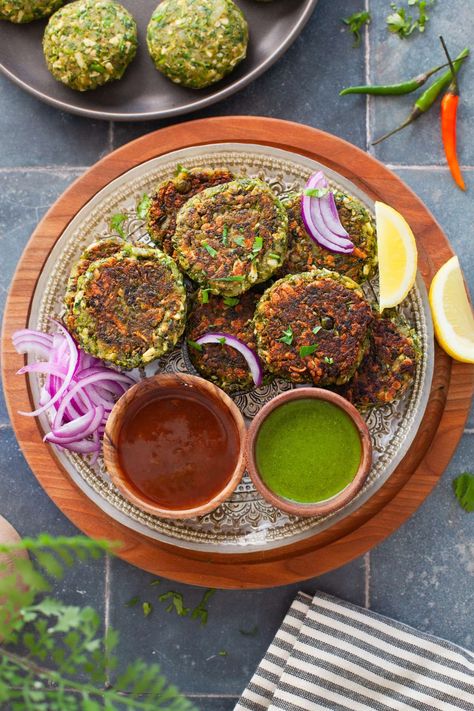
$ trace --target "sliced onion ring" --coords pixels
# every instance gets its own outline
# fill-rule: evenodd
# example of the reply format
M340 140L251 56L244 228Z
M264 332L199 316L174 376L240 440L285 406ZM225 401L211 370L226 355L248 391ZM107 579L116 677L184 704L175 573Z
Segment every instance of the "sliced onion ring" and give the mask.
M263 370L258 355L242 341L231 334L225 333L221 333L209 332L195 341L200 345L211 344L225 344L237 350L245 359L249 367L255 386L258 387L263 383ZM223 343L222 339L225 339Z
M331 251L341 253L351 253L354 249L354 245L350 240L347 232L340 222L333 194L329 192L321 198L311 197L303 192L301 203L301 216L306 229L311 239L320 245ZM312 175L305 187L305 191L309 189L328 189L328 183L323 173L320 171Z

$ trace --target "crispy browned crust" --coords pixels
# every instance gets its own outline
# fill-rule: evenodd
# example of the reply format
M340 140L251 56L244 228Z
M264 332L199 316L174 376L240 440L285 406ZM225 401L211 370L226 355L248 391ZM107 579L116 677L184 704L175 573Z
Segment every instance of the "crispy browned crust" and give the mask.
M230 171L223 169L181 169L173 179L161 183L152 196L147 218L147 228L156 245L172 256L173 250L171 239L176 227L176 217L179 210L189 198L207 188L232 181L234 177Z
M340 384L350 379L360 363L367 346L368 329L373 318L371 308L357 284L348 278L326 270L320 270L297 275L291 275L279 280L265 292L257 307L254 321L259 355L272 372L296 383L312 382L318 385ZM313 353L302 356L299 348L317 345ZM285 331L290 328L292 333L291 345L282 341Z
M255 307L260 295L253 292L248 292L239 297L237 305L226 305L223 298L210 295L208 303L203 303L198 295L193 302L188 317L186 337L193 342L205 334L215 332L222 332L230 334L244 342L250 348L256 352L256 341L253 328L253 318ZM197 350L192 343L188 345L188 352L194 366L202 376L215 383L228 392L244 391L253 388L253 381L246 360L237 350L225 344L208 344Z
M357 407L361 409L385 405L392 402L403 394L411 384L416 372L416 366L419 355L419 349L415 332L405 325L392 319L377 317L372 324L370 336L370 346L360 366L354 375L351 381L342 387L340 392Z

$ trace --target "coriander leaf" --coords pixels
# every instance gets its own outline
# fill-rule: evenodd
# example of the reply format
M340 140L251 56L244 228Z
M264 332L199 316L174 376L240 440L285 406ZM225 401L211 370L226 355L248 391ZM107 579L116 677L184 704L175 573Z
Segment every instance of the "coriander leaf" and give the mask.
M258 253L263 247L263 238L260 236L256 236L252 247L252 252L254 253Z
M334 363L334 359L332 357L324 356L324 362L328 364L332 364Z
M242 247L245 246L245 238L242 236L237 236L233 238L233 240L237 245Z
M185 168L182 164L178 163L175 170L175 175L177 176L181 173L187 173L189 172L187 168Z
M304 195L315 198L321 198L325 196L330 192L329 188L308 188L303 191Z
M198 343L197 342L190 339L187 339L187 344L192 348L193 348L198 351L202 351L203 349L203 345Z
M160 579L156 579L150 582L150 586L156 586L162 583Z
M322 329L322 326L320 325L317 326L312 329L312 331L315 335L316 334Z
M210 598L215 594L216 590L212 588L205 591L201 600L194 610L192 611L191 616L194 619L200 619L202 625L206 625L208 618L208 611L206 606Z
M256 624L254 627L249 630L239 629L240 633L244 636L248 636L251 637L256 636L259 630L258 626Z
M174 609L179 616L187 616L190 610L184 606L184 602L183 595L174 591L169 591L159 596L159 601L162 602L169 600L171 600L170 604L167 606L166 611L171 613Z
M127 220L128 216L122 213L116 213L110 218L109 225L111 230L115 230L124 240L127 237L123 228L123 223Z
M137 605L139 601L139 597L138 596L134 596L127 602L125 604L126 607L133 607Z
M226 650L222 650L218 652L218 655L221 656L225 657L228 656L228 652Z
M228 226L226 225L224 225L222 233L222 242L224 246L227 246L228 242Z
M239 298L235 297L224 297L223 301L226 306L230 306L230 307L238 305L240 301Z
M269 257L278 261L280 263L281 255L271 252L269 252Z
M293 332L291 327L288 327L284 332L283 330L283 335L277 340L288 345L291 345L293 341Z
M386 22L388 30L393 33L398 34L400 38L408 38L417 28L420 33L425 31L426 25L429 20L429 16L427 12L427 8L432 7L436 0L408 0L408 7L416 7L418 10L418 17L415 19L407 13L407 9L403 6L398 7L396 3L392 2L391 5L393 12L386 17Z
M313 344L313 345L304 346L300 347L299 352L300 357L305 357L312 354L317 350L318 346L317 344Z
M217 254L217 250L215 249L206 242L202 242L202 245L207 251L210 255L211 257L215 257Z
M201 302L204 304L209 302L209 295L210 289L201 289L200 292Z
M453 486L454 492L461 506L468 512L474 512L474 475L467 473L463 473L453 480Z
M361 35L360 31L363 26L371 22L371 16L369 12L365 11L361 11L352 14L352 15L345 18L341 18L342 22L348 26L354 37L353 47L359 47L361 43Z
M152 202L150 197L145 193L141 198L137 205L136 212L137 210L137 216L141 219L146 219L148 212Z
M153 609L152 604L146 601L142 603L142 607L144 616L147 617L150 615Z
M224 337L218 337L217 340L220 344L225 344L226 342L226 338Z
M216 281L233 282L231 281L239 282L243 281L245 278L244 276L236 275L234 276L227 276L215 278L210 281Z

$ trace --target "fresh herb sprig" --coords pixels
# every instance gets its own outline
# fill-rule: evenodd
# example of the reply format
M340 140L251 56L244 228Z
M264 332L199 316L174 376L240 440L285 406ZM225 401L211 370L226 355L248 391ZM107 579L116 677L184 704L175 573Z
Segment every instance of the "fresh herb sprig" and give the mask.
M392 12L386 18L386 22L388 30L393 33L398 35L401 39L405 39L412 35L416 29L421 33L425 31L429 16L427 10L434 5L436 0L407 0L408 8L403 5L399 6L394 2L391 3ZM418 17L414 18L409 12L410 7L418 9Z
M39 711L93 711L104 708L110 711L129 709L138 711L197 711L163 676L157 664L149 665L139 660L131 664L114 682L113 688L104 688L109 670L117 666L117 659L114 653L118 642L118 634L111 629L103 636L100 617L92 608L66 605L50 596L36 602L37 595L50 592L52 580L62 579L66 570L78 562L98 557L112 548L106 541L96 541L83 537L53 537L43 534L34 539L28 538L17 544L0 546L0 551L13 559L12 569L7 563L0 563L0 598L2 602L0 611L0 707L14 710L31 709ZM15 556L26 550L32 560Z
M453 482L454 493L460 504L466 512L474 512L474 475L466 472L458 476Z
M109 226L111 230L116 232L122 239L126 239L126 234L124 228L124 223L128 220L128 215L124 213L117 213L112 215L109 221Z
M353 35L354 39L353 47L356 48L361 45L361 29L365 24L369 24L371 21L371 14L367 11L361 11L352 14L352 15L345 18L341 18L341 21L348 26ZM316 195L313 197L321 197L320 195Z
M144 194L140 199L137 204L136 211L139 218L143 220L147 218L148 212L152 202L148 194Z

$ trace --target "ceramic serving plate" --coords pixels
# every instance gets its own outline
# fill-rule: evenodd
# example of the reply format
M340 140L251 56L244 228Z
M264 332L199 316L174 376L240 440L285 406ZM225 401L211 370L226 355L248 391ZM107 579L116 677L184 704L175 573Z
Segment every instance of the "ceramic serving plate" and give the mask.
M120 0L137 21L139 45L137 55L121 80L95 90L81 93L70 89L55 80L47 70L42 51L42 39L46 21L37 21L23 26L0 20L0 70L24 89L38 98L66 111L95 118L123 121L136 121L173 116L193 111L215 103L241 89L260 75L279 59L298 36L314 10L318 0L274 0L270 3L253 0L236 0L248 20L250 36L247 58L226 78L214 85L200 90L187 89L172 83L155 69L146 49L146 28L153 11L158 4L158 0Z
M374 450L373 465L364 487L357 497L342 509L330 515L312 518L298 518L276 509L262 499L246 474L230 499L214 511L198 519L182 521L164 520L143 512L125 499L110 481L102 460L92 467L86 458L64 451L55 453L61 464L78 487L106 514L127 527L161 542L191 550L223 554L255 552L285 546L315 535L347 517L373 496L388 479L407 452L421 423L428 400L433 372L434 350L432 326L426 290L419 277L414 288L400 310L419 336L422 352L413 385L403 398L390 405L370 411L366 416ZM145 244L150 240L143 221L137 215L136 206L143 194L150 193L157 182L172 176L178 163L189 168L200 166L230 168L234 173L265 179L278 195L302 188L311 173L322 168L333 186L362 201L373 214L372 201L352 183L326 166L301 155L269 146L240 143L224 143L182 149L147 161L121 175L101 190L75 215L57 241L48 258L37 282L31 303L29 327L48 331L50 327L49 317L60 315L66 282L71 266L86 246L99 238L110 236L109 219L116 213L126 213L124 229L134 241ZM278 379L270 384L233 399L249 422L264 404L276 395L294 386ZM177 348L173 353L147 367L141 378L157 372L187 372L187 366L181 349ZM365 287L367 298L372 301L376 298L377 284L375 280ZM37 404L39 395L38 380L32 377L30 383L33 402ZM46 432L49 424L44 415L40 424Z

